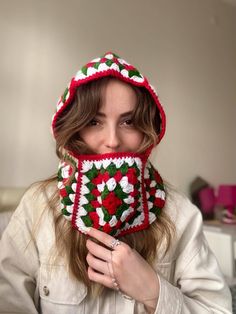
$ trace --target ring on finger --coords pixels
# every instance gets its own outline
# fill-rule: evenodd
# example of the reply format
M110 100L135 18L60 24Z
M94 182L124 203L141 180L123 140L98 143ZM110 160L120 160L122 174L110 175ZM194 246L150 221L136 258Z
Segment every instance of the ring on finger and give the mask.
M114 239L114 241L113 239L110 245L110 248L114 250L116 246L120 245L121 243L118 239Z

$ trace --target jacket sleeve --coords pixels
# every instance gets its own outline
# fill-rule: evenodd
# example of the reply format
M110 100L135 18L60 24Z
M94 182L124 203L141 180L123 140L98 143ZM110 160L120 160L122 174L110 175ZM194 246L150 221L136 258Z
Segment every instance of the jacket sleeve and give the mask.
M24 197L23 199L13 215L2 237L0 245L1 246L0 255L0 313L22 313L33 314L38 313L36 306L37 301L35 300L36 294L36 281L37 269L39 268L39 264L37 250L32 235L31 221L30 217L24 216L25 210L28 205Z
M158 303L154 314L162 314L166 313L171 314L205 314L209 313L222 314L228 314L232 313L231 295L228 287L225 282L215 257L211 251L205 239L202 229L202 218L199 210L187 200L181 206L181 216L185 217L176 220L177 233L179 232L177 243L173 280L172 284L159 274L160 291Z

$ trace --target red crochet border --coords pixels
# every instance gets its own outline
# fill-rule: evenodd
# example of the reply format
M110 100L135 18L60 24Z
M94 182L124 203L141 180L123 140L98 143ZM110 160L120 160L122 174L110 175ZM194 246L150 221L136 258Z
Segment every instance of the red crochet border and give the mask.
M134 158L137 157L141 159L143 161L141 162L146 162L148 155L146 154L146 150L144 153L128 152L120 152L100 154L79 154L75 152L69 151L68 151L70 155L81 161L88 160L96 160L98 161L106 159L115 158L123 158L130 157Z

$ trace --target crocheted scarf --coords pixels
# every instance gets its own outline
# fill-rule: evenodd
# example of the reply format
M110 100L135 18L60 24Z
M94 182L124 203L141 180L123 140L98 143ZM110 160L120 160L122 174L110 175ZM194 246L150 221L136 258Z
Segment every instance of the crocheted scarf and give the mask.
M91 226L114 236L120 236L147 228L158 216L165 203L165 192L162 178L147 159L146 154L126 153L114 153L99 155L76 155L71 152L67 152L64 156L64 159L60 162L58 174L58 186L60 193L61 210L66 219L71 221L73 228L85 233L87 228Z

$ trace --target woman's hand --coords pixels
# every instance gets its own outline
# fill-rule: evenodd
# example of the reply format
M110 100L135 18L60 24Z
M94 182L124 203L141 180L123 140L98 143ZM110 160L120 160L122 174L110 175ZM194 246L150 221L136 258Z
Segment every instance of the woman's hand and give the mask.
M97 240L102 244L106 246L105 247L92 241L92 239L88 239L86 245L88 249L87 261L89 266L88 269L88 275L90 280L101 284L111 289L115 289L114 283L114 279L123 293L144 304L147 308L151 308L155 309L159 294L159 281L155 272L149 264L138 254L136 250L132 249L126 244L122 242L117 243L112 251L112 244L115 239L111 236L94 228L90 228L88 235Z

